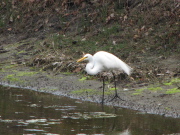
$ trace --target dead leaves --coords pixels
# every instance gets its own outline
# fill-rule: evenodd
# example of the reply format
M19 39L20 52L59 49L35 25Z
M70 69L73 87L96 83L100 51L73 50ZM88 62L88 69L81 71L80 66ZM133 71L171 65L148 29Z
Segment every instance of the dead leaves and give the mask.
M149 33L154 29L150 28L147 28L144 24L141 28L137 28L133 31L135 31L134 37L133 35L133 40L136 41L137 41L142 38L149 35Z
M106 25L108 23L115 18L115 14L113 13L111 13L106 19Z

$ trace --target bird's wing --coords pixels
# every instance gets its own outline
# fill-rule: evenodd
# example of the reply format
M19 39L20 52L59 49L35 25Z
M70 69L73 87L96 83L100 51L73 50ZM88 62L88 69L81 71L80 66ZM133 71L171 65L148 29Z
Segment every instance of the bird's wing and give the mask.
M130 75L132 68L129 66L124 62L120 59L114 55L110 53L101 51L102 52L99 52L94 55L94 59L96 59L96 63L94 64L96 64L104 70L119 70L123 71L129 75Z

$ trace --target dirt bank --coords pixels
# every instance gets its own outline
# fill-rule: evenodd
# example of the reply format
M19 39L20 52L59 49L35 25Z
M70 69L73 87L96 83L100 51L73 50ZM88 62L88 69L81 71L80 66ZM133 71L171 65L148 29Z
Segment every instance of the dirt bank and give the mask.
M130 65L134 69L131 78L123 74L118 75L117 80L119 94L124 101L117 99L110 102L114 94L111 75L108 75L108 80L106 81L105 100L105 104L115 106L128 108L145 112L174 117L180 117L180 80L179 78L180 72L179 21L179 1L159 0L155 1L133 0L114 1L87 1L83 0L71 1L64 0L56 1L46 0L48 1L24 1L16 0L12 2L11 0L3 0L0 4L1 8L0 12L0 80L1 84L15 85L21 87L25 87L36 90L70 97L82 100L100 103L102 95L102 88L101 75L93 76L89 76L83 71L85 63L76 64L76 60L84 53L94 53L101 50L110 52L114 54Z
M26 66L26 62L28 61L31 56L31 51L25 53L23 50L19 51L18 48L22 47L22 42L16 44L6 44L6 46L2 46L0 59L1 63L0 68L0 81L2 85L14 85L19 87L33 89L42 92L46 92L58 95L65 96L81 100L95 102L100 103L102 98L102 82L96 76L96 79L81 73L77 73L63 72L60 73L51 71L44 71L39 68ZM179 79L174 77L171 81L162 83L154 84L138 82L131 79L127 78L122 81L118 80L118 92L121 97L124 101L117 99L110 102L109 100L114 96L113 84L109 81L106 82L105 99L105 105L121 107L137 110L144 112L161 115L173 117L177 118L180 117L180 106L179 102L180 96L179 90L175 88L177 88L179 84ZM31 39L32 42L35 39Z
M19 87L33 89L42 92L46 92L58 95L65 96L81 100L95 102L100 103L102 98L101 93L102 95L102 82L94 80L87 80L81 81L82 76L77 74L56 74L31 70L29 68L21 66L22 67L17 67L1 72L0 79L2 85L14 85ZM180 94L165 94L166 89L158 90L160 87L154 89L149 91L147 87L140 87L136 86L137 88L130 89L126 88L119 87L118 92L121 97L124 101L116 99L111 102L108 101L114 96L114 91L106 88L105 103L107 105L122 107L137 110L144 112L163 115L167 116L176 117L174 118L180 117L180 109L179 102ZM144 89L143 92L138 93L139 91L135 89ZM110 86L113 84L107 84Z

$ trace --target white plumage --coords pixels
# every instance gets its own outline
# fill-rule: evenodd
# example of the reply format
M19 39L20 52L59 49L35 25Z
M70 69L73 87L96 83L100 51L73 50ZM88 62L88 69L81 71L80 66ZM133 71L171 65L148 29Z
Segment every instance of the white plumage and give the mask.
M132 68L129 66L124 62L120 59L114 55L110 53L103 51L99 51L92 56L91 54L87 54L85 55L76 62L80 62L84 60L87 60L88 62L86 66L85 71L90 75L95 75L101 72L106 71L112 71L114 77L115 89L115 95L113 99L118 97L118 98L122 100L118 95L117 92L116 87L116 83L115 78L114 71L122 71L129 75L131 74ZM104 88L105 84L104 81L104 77L103 80L103 92L102 103L103 105L104 99Z
M77 61L79 62L85 60L89 61L87 65L86 66L85 70L88 74L93 75L95 75L103 71L110 71L117 70L125 72L128 75L132 74L131 73L132 68L129 66L124 62L114 55L110 53L104 51L100 51L96 53L93 56L90 54L83 55L85 56Z

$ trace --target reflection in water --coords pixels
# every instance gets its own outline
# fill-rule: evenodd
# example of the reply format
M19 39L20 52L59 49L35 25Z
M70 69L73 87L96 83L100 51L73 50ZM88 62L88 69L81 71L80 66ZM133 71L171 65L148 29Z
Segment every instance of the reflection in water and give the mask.
M125 130L121 132L116 132L111 135L131 135L131 131L128 129Z
M25 135L30 134L37 135L35 134L52 135L56 134L63 135L80 135L84 134L93 135L144 135L142 134L151 135L157 135L177 133L180 132L180 119L166 118L161 116L145 114L140 114L136 111L128 110L129 109L116 108L104 106L103 111L100 105L94 103L86 102L81 102L81 101L53 95L44 93L35 92L35 91L12 88L0 86L0 134L16 135L23 134Z

